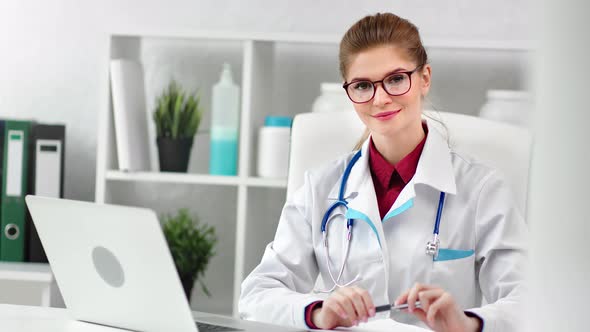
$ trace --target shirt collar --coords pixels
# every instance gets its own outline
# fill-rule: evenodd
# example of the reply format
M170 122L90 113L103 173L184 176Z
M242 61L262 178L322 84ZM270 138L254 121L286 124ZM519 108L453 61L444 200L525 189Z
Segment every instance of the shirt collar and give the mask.
M389 188L392 184L392 177L397 173L403 182L403 184L407 184L411 180L415 173L428 135L428 127L423 123L423 127L426 135L418 145L408 154L397 163L398 164L393 165L386 160L379 152L376 148L371 137L369 145L369 161L371 170L375 178L383 188Z

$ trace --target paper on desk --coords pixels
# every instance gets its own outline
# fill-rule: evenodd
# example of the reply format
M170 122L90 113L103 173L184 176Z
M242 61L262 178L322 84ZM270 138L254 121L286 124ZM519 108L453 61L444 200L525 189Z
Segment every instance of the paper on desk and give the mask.
M396 332L419 332L430 331L416 326L400 323L390 318L386 318L384 319L375 319L371 320L367 323L362 323L355 327L347 328L338 328L334 330L339 331L373 331L377 332L381 331Z

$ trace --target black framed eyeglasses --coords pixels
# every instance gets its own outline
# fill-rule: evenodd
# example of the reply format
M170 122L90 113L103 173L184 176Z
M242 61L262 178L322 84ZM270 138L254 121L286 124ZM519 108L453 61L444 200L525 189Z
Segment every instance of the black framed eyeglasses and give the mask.
M381 80L377 81L363 80L356 80L349 83L344 82L343 86L350 100L356 104L370 102L374 97L376 92L376 84L380 83L386 93L392 96L400 96L406 94L411 88L411 75L423 66L421 64L411 71L398 71L389 74Z

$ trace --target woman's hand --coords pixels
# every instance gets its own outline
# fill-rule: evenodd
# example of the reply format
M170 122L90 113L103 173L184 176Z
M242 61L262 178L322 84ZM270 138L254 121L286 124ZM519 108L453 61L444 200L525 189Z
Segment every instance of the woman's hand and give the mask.
M331 294L323 303L322 307L315 310L312 314L312 321L319 329L332 329L339 326L348 327L358 325L359 322L367 322L368 318L375 316L375 307L368 291L358 287L345 287L339 289Z
M416 284L398 297L395 302L396 305L408 303L408 311L413 314L435 331L440 332L458 332L460 331L471 332L481 331L481 321L477 318L467 316L458 306L451 294L438 287L429 285ZM415 302L420 300L421 308L415 308Z

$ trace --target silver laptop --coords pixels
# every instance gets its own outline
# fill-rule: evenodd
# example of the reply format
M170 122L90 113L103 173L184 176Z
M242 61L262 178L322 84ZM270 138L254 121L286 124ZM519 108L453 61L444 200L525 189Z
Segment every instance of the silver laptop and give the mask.
M77 320L133 330L151 332L238 331L295 331L288 328L236 319L210 314L192 312L183 290L157 216L153 210L33 196L28 195L26 202L66 305L73 317Z

